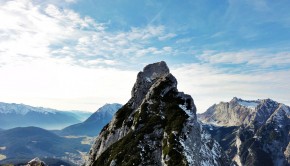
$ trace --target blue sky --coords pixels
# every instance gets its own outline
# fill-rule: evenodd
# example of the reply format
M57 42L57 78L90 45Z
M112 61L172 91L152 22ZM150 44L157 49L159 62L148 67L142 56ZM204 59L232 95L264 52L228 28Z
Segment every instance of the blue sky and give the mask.
M53 0L42 1L30 0L0 0L0 17L1 21L0 30L0 100L4 102L14 102L69 110L74 109L94 111L104 103L117 102L124 104L130 98L130 92L137 74L146 64L162 60L166 61L172 72L177 78L179 82L179 89L191 95L195 101L199 112L203 112L212 104L229 100L235 96L247 99L270 98L286 104L290 105L290 2L285 0L277 1L257 0L253 1L223 0L219 1L199 0L170 0L164 1L144 0L117 0L113 1L95 0L67 0L63 1Z

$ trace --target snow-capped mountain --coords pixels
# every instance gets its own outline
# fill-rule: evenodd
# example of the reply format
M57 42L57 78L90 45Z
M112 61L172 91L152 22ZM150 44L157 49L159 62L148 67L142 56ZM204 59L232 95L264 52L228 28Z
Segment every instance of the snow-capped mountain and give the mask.
M112 103L114 104L106 104L100 108L94 113L86 120L84 122L72 125L65 128L59 133L62 135L82 135L93 136L97 136L101 130L107 123L111 121L113 116L122 106L123 105L116 103Z
M85 122L89 122L102 121L102 120L106 121L106 124L111 120L113 116L122 106L122 105L117 103L109 104L108 103L98 109L95 113L90 116Z
M198 166L215 165L229 165L227 158L219 144L207 133L197 121L195 106L192 97L177 90L177 82L174 76L170 73L166 63L162 62L151 64L147 66L138 74L136 82L131 93L131 99L120 109L116 113L111 122L104 127L99 135L96 139L89 153L89 158L86 164L87 166L108 165L112 166L133 165L152 165L157 166L166 165L170 166L183 165Z
M80 122L81 121L77 119L73 113L46 108L40 107L33 107L28 105L11 103L13 104L5 103L1 102L0 105L0 124L1 128L5 129L9 129L15 127L20 127L33 126L40 127L48 129L57 129L62 128L66 126Z
M0 102L0 114L10 114L12 113L16 114L25 115L29 113L30 112L36 112L46 114L54 114L59 111L52 109L40 107L33 107L28 105L11 103L6 103Z
M289 135L290 127L290 107L269 99L256 100L252 101L244 100L234 97L230 102L223 102L214 105L208 109L205 113L198 115L199 119L204 123L204 126L222 146L232 160L237 165L244 165L248 166L253 165L270 165L281 166L290 164L290 133Z

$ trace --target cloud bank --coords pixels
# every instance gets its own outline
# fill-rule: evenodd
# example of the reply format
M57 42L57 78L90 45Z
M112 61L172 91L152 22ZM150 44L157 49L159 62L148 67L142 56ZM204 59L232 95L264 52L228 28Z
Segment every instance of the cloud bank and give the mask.
M112 21L101 22L91 16L83 15L70 8L70 4L79 3L74 0L61 1L49 0L44 2L29 0L0 1L0 74L1 78L0 85L0 101L24 103L39 106L43 106L61 109L75 109L95 111L98 107L108 102L115 102L124 103L130 98L130 92L138 72L148 63L163 60L167 61L169 66L179 82L179 89L191 95L195 100L199 112L205 111L209 106L222 100L227 101L235 96L247 99L270 98L290 105L289 96L290 55L288 47L280 46L276 48L225 49L233 41L226 38L222 43L218 40L228 34L219 30L206 34L197 34L194 30L184 26L171 27L165 24L153 24L161 21L161 15L159 21L150 21L147 25L139 26L132 25L128 28L113 30L108 27L115 26ZM236 17L240 16L236 2L230 1L229 5L223 17L228 24L224 27L236 24ZM253 3L251 7L256 12L265 13L269 12L270 6L264 3ZM251 35L247 29L242 32L251 37L250 42L259 35ZM202 28L201 33L205 29L195 21L193 25ZM281 17L276 23L280 25L283 21ZM271 22L273 17L260 23ZM166 16L166 10L162 10L162 15ZM217 47L224 49L213 49Z

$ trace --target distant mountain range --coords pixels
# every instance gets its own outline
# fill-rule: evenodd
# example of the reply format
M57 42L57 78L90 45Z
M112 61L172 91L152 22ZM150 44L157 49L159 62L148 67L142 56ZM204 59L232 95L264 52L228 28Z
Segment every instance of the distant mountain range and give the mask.
M11 103L13 104L0 102L0 125L2 129L10 129L16 127L21 127L34 126L43 128L48 129L59 129L63 128L72 124L78 123L82 121L92 113L86 112L74 111L70 112L66 111L61 111L53 109L46 108L40 107L33 107L28 105Z
M241 165L246 166L285 166L290 164L290 133L289 135L290 127L290 107L272 100L271 99L255 100L243 100L235 97L229 102L222 102L211 107L204 113L198 115L199 119L205 124L203 125L221 145L231 159L233 164L241 166Z
M103 127L109 122L110 122L115 113L123 106L120 104L115 103L113 104L106 104L100 108L94 113L86 120L84 122L72 125L65 128L60 131L60 134L63 135L73 135L78 136L82 135L93 136L97 136Z
M26 162L37 156L38 157L43 157L63 159L67 159L69 154L72 155L76 155L80 158L82 157L78 151L84 152L88 152L90 146L86 144L82 144L81 142L84 138L67 138L61 137L49 131L36 127L19 127L0 132L0 154L5 156L7 158L0 161L0 165L6 163L13 163Z
M4 115L9 114L20 117L25 119L18 119L22 124L29 114L37 114L39 118L55 118L56 114L60 118L65 118L67 117L77 119L89 117L84 122L73 125L63 129L64 130L56 130L50 131L37 127L18 127L4 130L0 128L0 165L11 163L18 165L23 165L33 158L38 157L49 165L55 165L59 164L66 165L81 165L83 162L82 156L79 151L85 154L89 149L92 137L84 137L81 135L97 136L101 128L107 124L112 118L115 113L122 105L116 103L112 104L107 104L97 110L94 114L86 112L77 111L65 112L52 109L33 107L21 104L10 104L2 103L1 112ZM44 124L34 120L32 124L39 126ZM48 128L56 124L49 124ZM63 137L68 135L70 137Z

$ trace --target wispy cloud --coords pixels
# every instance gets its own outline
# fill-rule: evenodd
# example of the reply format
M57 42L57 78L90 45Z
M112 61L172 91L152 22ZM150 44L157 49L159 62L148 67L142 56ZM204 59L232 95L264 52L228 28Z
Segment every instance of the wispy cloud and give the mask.
M169 54L174 51L170 46L153 44L154 41L162 42L173 37L172 33L167 32L165 27L161 25L157 26L133 27L129 30L123 31L111 31L107 29L107 23L101 23L88 16L82 16L71 9L58 7L56 2L52 0L46 3L28 0L0 1L0 18L2 21L0 25L0 76L6 80L0 82L1 93L0 100L8 102L26 102L33 105L45 106L62 109L82 109L94 111L99 106L108 102L119 102L124 103L130 98L130 92L134 82L137 71L133 71L116 69L116 66L125 63L119 59L138 58L144 56ZM73 107L71 103L75 103Z
M122 2L115 6L93 6L89 10L102 9L110 12L100 12L87 16L80 9L73 10L70 5L80 2L86 7L90 7L91 2L74 0L61 1L57 0L38 1L32 0L20 0L6 1L0 0L0 76L6 80L0 80L0 101L11 97L11 102L16 102L16 97L23 99L42 99L46 101L63 101L63 109L74 103L85 106L84 102L102 104L106 102L126 102L137 72L135 67L141 70L140 65L159 60L168 60L169 65L176 65L180 63L188 63L185 65L177 66L173 71L180 83L180 89L193 96L200 111L204 111L208 106L221 100L228 100L234 96L251 99L270 97L289 104L289 76L290 56L288 43L289 11L287 3L275 2L275 6L268 4L263 1L227 1L230 3L221 3L214 7L206 3L194 2L177 5L172 2L159 2L158 10L151 23L152 12L139 12L139 7L123 15L123 10L116 10L116 8L132 9L128 1L124 7ZM115 12L121 16L102 23L98 18L111 19L107 14ZM149 1L153 4L143 9L143 3L138 3L144 11L152 10L156 3ZM124 19L133 13L137 15L129 19ZM176 15L172 15L172 11L181 11ZM88 109L92 110L98 107L91 105ZM200 5L204 5L204 9L199 11Z
M172 72L175 75L179 81L178 89L185 92L191 94L198 108L198 112L203 112L210 106L215 103L219 103L221 101L228 101L235 96L246 99L258 99L271 98L280 102L283 102L289 105L290 103L288 95L290 93L290 89L288 86L290 83L289 77L290 73L290 69L281 71L264 72L262 73L258 72L246 73L225 73L221 68L214 67L209 64L188 64L180 66L173 69Z
M169 33L163 36L157 38L162 41L165 40L170 39L178 35L175 34L173 33Z
M50 57L65 58L70 57L72 63L79 64L92 64L105 65L112 64L120 58L127 58L138 57L148 55L170 54L173 49L168 46L160 46L153 44L156 41L165 41L177 35L167 32L164 26L159 26L133 27L127 31L116 31L114 32L107 30L106 23L100 23L88 16L81 16L73 10L64 8L60 8L53 4L38 4L35 2L27 0L23 1L19 0L17 1L8 1L0 5L0 18L2 22L0 26L0 52L2 64L9 63L7 60L20 61L29 58L46 58ZM92 60L97 61L99 63L92 63ZM8 56L13 58L5 58Z
M210 50L202 52L204 53L199 57L201 61L209 63L213 65L220 64L231 64L236 65L243 64L245 65L257 67L263 69L271 68L275 67L282 68L284 67L289 68L290 64L290 53L285 51L277 52L271 52L271 50L267 49L258 49L254 50L237 51L229 52L221 52Z
M53 54L65 53L68 55L73 54L77 54L86 58L90 56L93 58L99 57L108 59L112 58L117 59L123 57L127 58L138 57L148 55L154 55L168 53L169 49L165 49L162 47L156 47L151 44L151 40L156 40L160 36L164 35L164 27L160 26L154 27L151 26L143 28L132 28L129 32L124 32L110 33L105 31L99 32L91 32L81 37L76 40L76 44L72 46L67 47L54 50ZM83 58L79 57L77 58Z
M181 38L183 39L178 39L176 42L176 44L185 43L187 43L191 41L193 39L189 38Z
M269 5L266 0L259 0L255 1L247 0L246 3L252 6L255 10L260 11L269 11L270 9L268 5Z

